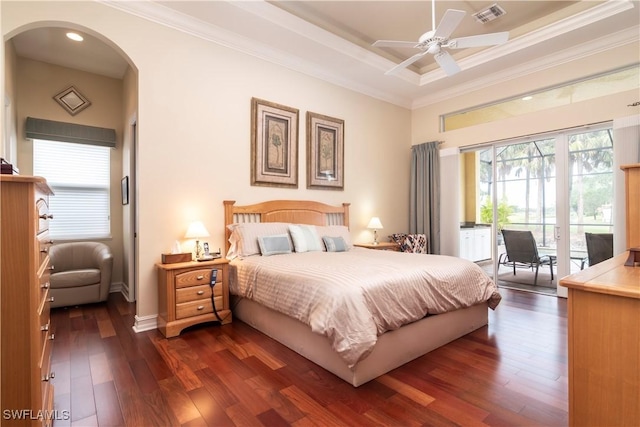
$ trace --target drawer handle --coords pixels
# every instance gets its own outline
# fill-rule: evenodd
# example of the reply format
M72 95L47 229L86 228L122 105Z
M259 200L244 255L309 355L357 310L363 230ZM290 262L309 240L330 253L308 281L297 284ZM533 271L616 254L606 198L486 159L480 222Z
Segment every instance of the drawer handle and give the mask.
M47 248L43 248L39 251L42 253L46 253L45 254L49 251L48 250Z
M51 283L47 282L43 284L42 283L41 288L45 289L49 289L50 285L50 284Z
M55 372L51 372L49 375L45 375L42 379L43 382L48 382L50 380L55 378Z
M55 338L55 334L53 333L49 336L49 340L52 340L52 342Z
M204 309L204 306L201 305L197 307L197 311L198 309L199 311Z
M197 292L197 295L202 295L205 293L203 292L205 291L201 290Z
M201 280L205 277L203 275L199 275L198 277L197 275L197 280Z
M54 303L54 296L52 296L48 298L47 301L52 303L53 301Z
M42 326L41 329L42 332L45 332L49 330L49 324L45 324L47 325Z
M40 214L40 219L46 220L49 219L53 219L53 215L51 214L42 214L41 216Z
M52 245L53 245L54 241L53 240L49 240L45 242L45 244Z
M48 266L48 270L49 270L53 271L55 268L52 264L49 268Z

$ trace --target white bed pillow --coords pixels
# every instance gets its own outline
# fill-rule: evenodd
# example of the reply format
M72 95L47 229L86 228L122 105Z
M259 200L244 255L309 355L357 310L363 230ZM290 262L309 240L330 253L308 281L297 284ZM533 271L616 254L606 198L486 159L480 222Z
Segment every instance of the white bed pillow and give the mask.
M348 251L353 247L350 234L348 227L341 225L332 225L330 226L317 226L316 229L319 236L324 237L342 237L344 240Z
M228 259L233 259L238 256L243 257L261 254L258 242L258 237L282 234L288 234L288 223L272 222L266 222L264 223L239 223L231 224L227 226L231 233L229 240L230 246L227 256Z
M305 252L322 251L323 249L323 244L316 230L316 227L312 225L292 224L289 227L289 232L293 241L295 251L301 253Z

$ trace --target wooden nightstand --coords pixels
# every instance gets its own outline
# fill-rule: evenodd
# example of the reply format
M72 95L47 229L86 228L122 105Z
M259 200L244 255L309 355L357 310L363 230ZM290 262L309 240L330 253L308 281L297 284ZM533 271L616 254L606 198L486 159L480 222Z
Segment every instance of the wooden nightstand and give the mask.
M393 242L379 242L376 246L372 243L364 243L354 244L354 246L370 249L381 250L385 250L400 251L400 249L399 245Z
M168 264L157 263L158 273L158 328L165 337L173 337L179 335L184 328L206 322L219 321L223 324L231 323L232 319L229 303L228 274L228 259L217 259L211 261ZM216 282L212 289L210 285L212 270L217 270ZM215 306L219 319L214 312L211 297L213 291Z

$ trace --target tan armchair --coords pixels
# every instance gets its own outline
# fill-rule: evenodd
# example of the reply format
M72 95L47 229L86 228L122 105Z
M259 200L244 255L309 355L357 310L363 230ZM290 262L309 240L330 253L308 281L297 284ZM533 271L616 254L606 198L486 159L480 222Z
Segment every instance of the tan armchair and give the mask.
M50 257L53 268L50 278L50 296L55 297L50 307L60 307L105 301L107 299L111 282L113 258L110 248L106 244L95 242L75 242L53 245L50 250Z

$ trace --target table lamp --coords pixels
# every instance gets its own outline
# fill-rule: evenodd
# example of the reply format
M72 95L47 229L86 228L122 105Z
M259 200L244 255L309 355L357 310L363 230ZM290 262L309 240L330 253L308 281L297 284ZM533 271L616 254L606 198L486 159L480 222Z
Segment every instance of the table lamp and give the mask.
M379 229L383 229L383 227L379 218L377 217L372 217L367 227L367 228L372 229L373 229L374 233L374 238L373 245L377 245L379 242L378 243L377 230Z
M185 235L185 238L190 239L195 239L195 255L197 261L202 256L199 242L200 238L211 236L201 221L193 221L189 226Z

